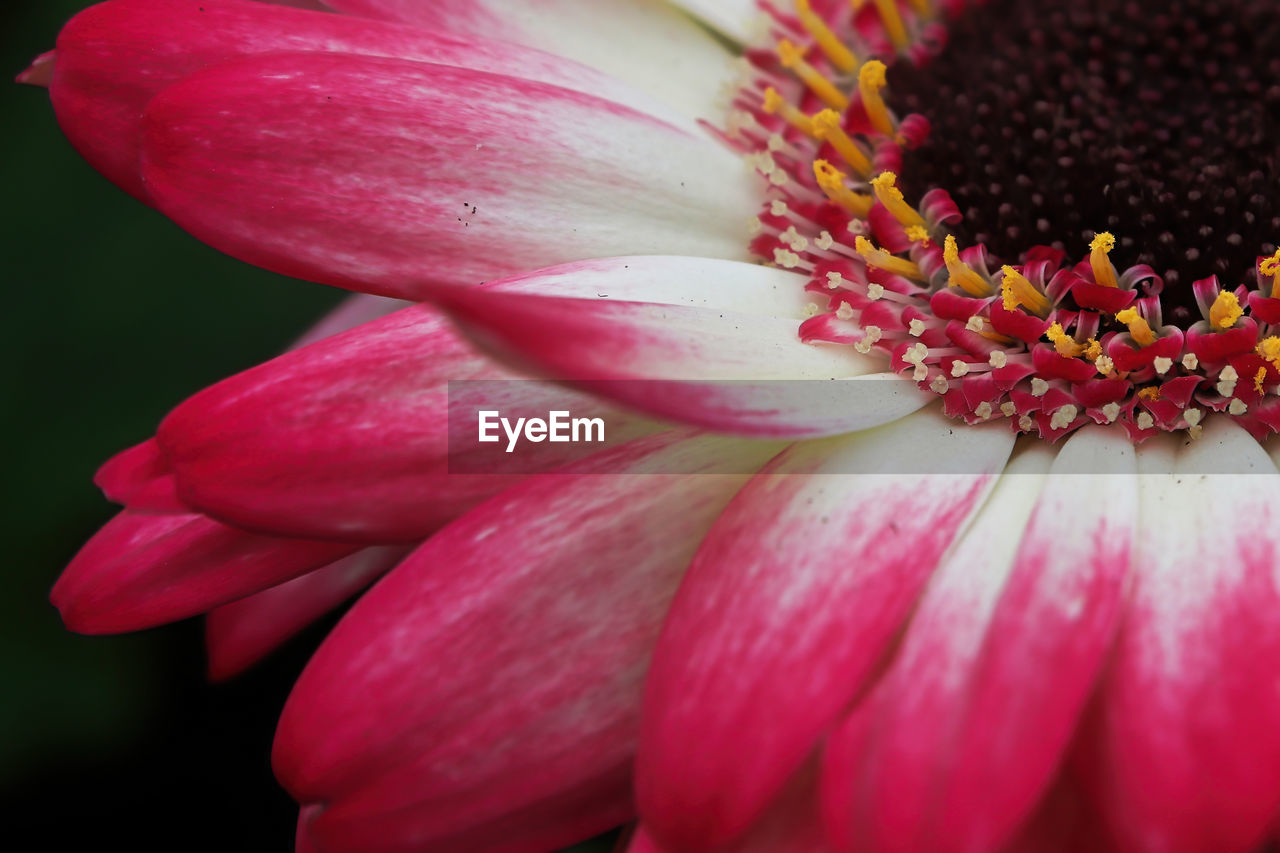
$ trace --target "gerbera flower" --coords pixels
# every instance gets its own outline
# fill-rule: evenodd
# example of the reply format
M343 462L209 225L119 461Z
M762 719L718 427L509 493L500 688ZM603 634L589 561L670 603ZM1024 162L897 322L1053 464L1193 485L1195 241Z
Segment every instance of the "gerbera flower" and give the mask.
M300 849L546 850L639 817L632 850L1004 850L1247 851L1263 841L1280 800L1280 630L1274 525L1276 473L1269 436L1280 424L1280 323L1272 135L1279 26L1262 3L833 2L684 4L744 47L726 111L713 96L731 54L674 8L654 3L333 1L336 13L229 0L112 0L81 14L25 76L47 84L66 134L100 171L216 248L279 272L417 304L363 323L341 316L314 341L180 404L150 440L107 463L99 484L127 509L81 552L53 592L72 629L121 632L209 611L213 669L226 676L384 572L314 655L283 712L273 757L278 778L301 804ZM579 389L580 411L607 415L628 441L535 477L449 473L447 381L546 376ZM508 403L535 410L566 393L549 384L514 382ZM386 314L391 305L358 301L347 311Z

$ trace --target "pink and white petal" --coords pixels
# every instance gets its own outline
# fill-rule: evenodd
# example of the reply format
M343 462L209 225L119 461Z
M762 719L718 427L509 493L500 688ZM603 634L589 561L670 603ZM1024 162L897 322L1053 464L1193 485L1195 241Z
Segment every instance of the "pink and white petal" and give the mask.
M282 584L214 609L207 615L205 637L211 680L222 680L238 674L256 663L315 620L370 584L390 570L408 553L408 548L397 546L365 548L326 566L307 573Z
M1056 455L1048 447L1033 447L1014 459L964 538L943 561L916 610L900 651L883 679L830 739L824 768L823 799L832 834L846 851L993 851L1015 834L1050 786L1111 644L1124 596L1137 517L1137 481L1133 451L1124 435L1100 429L1077 432Z
M730 68L731 55L702 29L663 0L395 0L333 0L332 5L344 12L415 24L424 28L477 38L494 39L530 46L583 63L619 79L680 111L685 117L717 119L724 110L717 93Z
M681 8L708 25L724 36L744 46L750 46L755 40L754 36L763 21L767 22L761 11L757 0L672 0L673 5Z
M433 300L448 310L477 344L518 369L573 383L649 414L719 431L773 437L814 437L865 429L895 420L925 405L932 397L898 376L875 372L884 365L849 348L806 344L796 334L799 311L786 313L801 297L793 274L733 262L666 258L622 258L546 270L483 288L435 288ZM537 295L571 290L591 294L583 298ZM658 301L629 301L652 293Z
M745 257L743 211L753 208L754 181L730 153L705 140L625 106L543 83L442 65L352 55L308 53L261 56L231 61L189 76L153 99L145 117L143 173L156 206L201 239L230 254L278 272L382 295L418 299L431 283L474 283L527 269L588 257L640 252Z
M197 70L240 56L283 51L318 51L394 57L467 67L543 82L594 95L688 126L682 116L648 97L600 73L552 55L516 45L455 36L399 24L346 17L243 0L113 0L82 11L59 34L50 95L62 128L72 143L93 166L134 195L146 201L148 195L140 179L141 119L146 105L157 93Z
M727 475L650 476L634 472L656 470L719 471L732 461L761 465L774 449L762 443L710 438L678 439L670 435L644 439L601 454L568 474L536 476L474 510L435 535L357 603L320 648L300 678L283 712L273 755L277 776L299 801L326 804L308 828L320 849L550 849L623 822L633 813L629 781L643 676L664 614L689 558L712 521L746 478Z
M675 851L705 850L732 841L751 826L846 707L873 676L933 569L985 498L1014 443L1006 429L958 429L938 412L925 410L889 427L843 438L795 445L750 482L712 529L691 566L663 630L646 690L636 782L642 817L659 842ZM903 469L908 455L919 471L937 471L924 475Z
M160 425L156 439L183 503L247 528L299 536L346 539L367 543L414 542L522 478L523 474L450 473L451 463L466 461L456 447L451 452L449 405L463 405L470 395L450 381L519 379L473 350L434 307L418 305L291 352L216 384L180 404ZM613 441L653 431L655 427L585 395L533 381L502 382L501 407L511 413L568 408L577 417L604 417ZM551 471L561 456L578 452L571 445L543 443L521 458ZM488 385L475 386L485 402L498 402L497 392Z
M1135 585L1129 610L1094 708L1081 754L1088 787L1120 851L1246 853L1262 842L1280 803L1280 632L1275 615L1280 606L1280 518L1280 483L1275 466L1255 440L1224 417L1207 423L1202 439L1180 449L1149 443L1140 448L1142 534L1137 543Z
M138 630L192 616L278 584L346 556L360 546L342 543L260 536L222 525L200 515L153 515L123 510L85 545L60 576L50 596L68 628L84 634L115 633Z

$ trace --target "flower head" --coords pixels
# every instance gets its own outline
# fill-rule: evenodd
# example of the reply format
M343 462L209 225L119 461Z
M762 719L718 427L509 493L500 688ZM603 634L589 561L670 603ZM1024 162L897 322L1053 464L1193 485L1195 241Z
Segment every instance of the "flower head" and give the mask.
M229 676L297 625L384 573L318 650L283 710L272 762L300 806L301 845L327 849L549 849L638 817L632 851L1040 849L1072 827L1082 849L1242 851L1261 841L1280 804L1275 558L1276 467L1265 439L1280 427L1279 257L1269 199L1268 90L1243 56L1272 56L1276 28L1258 2L1097 5L894 1L763 4L758 40L743 46L727 119L710 125L707 83L733 60L689 20L658 4L332 2L341 15L232 0L110 0L75 19L28 79L47 83L65 131L102 172L215 247L271 269L415 305L360 296L315 340L179 404L150 439L104 465L98 482L127 509L79 554L53 594L73 629L125 631L208 611L216 673ZM459 473L450 469L449 380L552 379L511 383L507 404L536 410L564 397L619 427L625 440L580 460L548 456L536 476ZM752 29L721 4L686 4L745 42Z

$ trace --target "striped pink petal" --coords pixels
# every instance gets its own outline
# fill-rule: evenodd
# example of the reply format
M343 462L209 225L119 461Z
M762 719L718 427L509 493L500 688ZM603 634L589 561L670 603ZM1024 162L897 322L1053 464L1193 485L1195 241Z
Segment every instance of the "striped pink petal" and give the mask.
M358 549L357 545L253 535L197 515L155 515L126 510L114 518L83 547L56 582L50 598L69 628L82 633L113 633L138 630L195 615L326 565Z
M1260 845L1280 805L1280 626L1280 589L1275 568L1280 565L1279 478L1272 462L1253 438L1223 417L1205 425L1204 438L1185 447L1145 444L1140 453L1141 487L1141 532L1135 556L1136 580L1131 603L1081 751L1090 791L1121 851L1246 853Z
M276 775L301 802L325 804L307 827L319 849L401 850L550 849L618 824L631 815L630 773L642 680L661 621L687 562L709 525L745 478L723 475L651 476L635 471L716 469L734 459L764 463L769 447L714 438L679 440L669 436L642 440L601 455L571 474L538 476L488 502L430 539L354 607L320 648L302 675L283 712L274 752Z
M490 278L573 259L640 251L730 257L745 255L743 211L752 209L752 179L731 154L686 131L620 104L528 79L421 62L339 54L298 53L261 56L231 61L192 75L152 99L145 118L143 174L156 205L199 238L237 257L285 274L384 295L418 299L431 283L476 283Z
M1110 646L1126 588L1133 531L1137 523L1137 479L1133 451L1121 432L1076 432L1055 459L1046 445L1015 458L967 534L943 561L920 604L887 675L830 739L824 770L824 799L829 821L842 850L960 852L998 849L1029 816L1049 787Z
M285 51L311 51L397 57L496 72L590 93L677 121L678 116L647 97L593 70L529 48L391 23L317 13L246 0L113 0L93 6L74 18L59 35L50 94L61 125L70 140L94 167L137 197L147 200L147 191L140 178L141 118L147 103L162 90L197 70L240 56Z
M744 489L704 541L668 617L647 686L637 778L640 810L655 838L675 851L707 850L745 833L874 672L938 561L985 498L1012 447L1012 436L1001 428L957 430L940 414L930 411L911 415L888 430L792 447ZM904 451L924 470L938 474L912 474L901 469Z
M847 348L803 343L796 333L803 293L792 273L729 261L660 257L631 257L564 265L478 288L436 288L433 298L456 318L473 339L504 360L555 379L588 383L591 391L658 416L721 431L764 436L807 437L842 433L884 424L912 412L932 398L904 379L877 373L878 363Z
M450 454L448 410L450 381L514 379L468 346L433 307L415 306L287 354L210 387L178 406L161 424L156 441L183 503L245 527L290 535L349 539L368 543L415 542L483 500L522 479L518 474L450 473L450 463L466 461L460 451ZM654 429L591 398L533 381L505 382L501 399L504 411L541 411L568 407L576 417L607 417L612 441ZM550 471L560 456L578 452L572 445L543 444L521 457ZM457 406L468 395L456 390Z
M693 21L666 2L637 2L630 0L374 0L333 0L331 5L344 12L414 24L430 30L532 46L597 68L676 108L693 119L718 116L724 109L717 99L719 86L729 71L731 55Z

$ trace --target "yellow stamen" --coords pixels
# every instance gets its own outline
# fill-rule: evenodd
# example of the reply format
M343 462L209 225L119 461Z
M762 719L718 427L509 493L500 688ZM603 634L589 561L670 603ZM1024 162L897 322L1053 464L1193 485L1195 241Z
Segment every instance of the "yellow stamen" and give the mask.
M1280 289L1280 250L1277 250L1272 256L1261 261L1259 267L1259 271L1261 275L1271 278L1271 285L1264 295L1271 297L1275 297Z
M807 135L814 136L814 130L812 120L780 95L775 88L769 87L764 91L763 108L766 113L779 115L789 124Z
M904 228L917 227L926 228L927 224L924 218L905 201L903 194L896 186L896 174L891 171L884 171L870 182L876 197Z
M875 6L885 28L887 34L894 47L900 50L909 44L909 37L904 23L897 7L897 0L874 0Z
M1274 336L1270 336L1260 341L1256 349L1257 354L1269 362L1280 372L1280 337Z
M1103 232L1096 235L1090 245L1090 264L1097 284L1109 287L1117 287L1118 283L1115 269L1108 256L1115 244L1115 237L1110 232Z
M1073 358L1081 356L1085 351L1085 347L1075 340L1072 336L1068 335L1060 324L1054 322L1045 334L1054 345L1057 352L1060 356L1067 358Z
M1161 395L1161 391L1159 386L1148 386L1141 389L1137 393L1138 397L1150 402L1160 399Z
M933 10L930 0L910 0L910 5L915 14L921 18L926 19L933 17Z
M1011 266L1005 265L1001 268L1004 274L1001 283L1001 290L1004 308L1011 311L1021 307L1037 316L1044 317L1048 312L1051 306L1047 298L1042 294L1021 274Z
M828 141L844 161L860 176L865 177L871 173L872 165L870 160L841 126L841 115L834 110L826 109L812 116L813 135L818 139Z
M814 175L819 186L830 200L840 205L858 217L865 218L873 205L872 196L853 193L844 183L845 175L826 160L819 159L813 162Z
M826 77L803 58L803 51L790 41L783 38L777 45L777 52L782 64L798 76L811 91L830 107L839 110L845 110L849 104L848 98L835 87Z
M1091 362L1096 362L1102 354L1102 347L1099 341L1095 338L1090 337L1088 340L1084 353L1084 357Z
M922 226L911 226L905 229L905 235L912 243L928 243L930 239L927 229Z
M863 64L859 72L859 91L864 108L873 127L878 131L886 135L894 135L896 126L881 95L881 91L887 83L886 66L880 60L871 60Z
M795 4L798 17L802 25L809 33L832 64L843 73L851 73L858 65L857 57L850 50L830 29L820 16L813 12L809 0L796 0Z
M985 280L969 266L960 259L957 244L954 236L947 235L944 241L944 262L949 274L948 286L959 287L971 296L982 297L989 295L991 291Z
M890 273L907 277L919 281L924 281L925 277L917 265L912 261L894 256L886 250L875 247L866 237L858 236L855 242L855 248L858 254L870 265Z
M1267 375L1267 371L1265 367L1259 367L1254 377L1254 391L1260 395L1265 393L1264 386L1264 381Z
M1231 329L1243 314L1243 309L1234 293L1221 290L1211 306L1209 319L1212 327L1217 330Z
M1141 346L1148 346L1156 341L1157 337L1145 319L1133 308L1128 308L1114 315L1117 321L1126 325L1132 338Z

